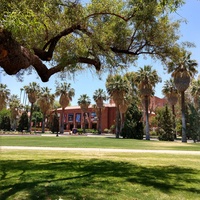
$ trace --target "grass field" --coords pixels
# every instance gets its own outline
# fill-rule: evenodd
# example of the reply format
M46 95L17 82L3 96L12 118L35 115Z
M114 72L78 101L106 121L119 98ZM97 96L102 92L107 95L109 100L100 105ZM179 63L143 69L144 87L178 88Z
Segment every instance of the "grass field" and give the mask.
M58 137L54 136L49 137L47 136L38 136L30 135L28 136L0 136L0 145L3 146L26 146L49 147L67 147L74 148L72 147L89 148L107 148L134 149L144 149L149 150L147 149L156 150L181 150L196 151L200 151L200 143L189 143L173 142L151 141L142 140L124 139L118 139L111 137L98 137L76 136L62 136Z
M165 154L145 153L121 153L94 151L90 152L72 151L57 151L23 150L1 150L0 163L0 174L1 178L0 187L0 200L33 200L37 199L44 200L56 200L61 199L66 200L70 199L83 200L157 200L199 200L200 192L200 155ZM114 148L151 149L192 150L200 150L200 144L186 144L174 142L144 141L119 139L98 137L94 138L79 136L81 137L67 137L13 136L4 136L0 138L0 146L21 146L71 147Z

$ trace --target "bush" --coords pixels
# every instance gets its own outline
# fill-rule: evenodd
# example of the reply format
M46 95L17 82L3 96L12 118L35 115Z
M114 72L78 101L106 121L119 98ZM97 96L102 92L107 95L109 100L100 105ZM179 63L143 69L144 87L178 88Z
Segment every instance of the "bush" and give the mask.
M159 140L170 141L174 141L174 127L173 129L174 123L172 113L169 109L167 105L163 108L159 109L157 113L156 118L158 121L158 129L156 131L158 135Z
M151 131L150 134L152 136L157 136L158 135L156 131Z
M104 128L104 133L110 133L111 131L111 130L106 128L105 130Z
M143 139L143 124L140 120L142 116L142 114L139 110L137 106L135 104L131 104L131 105L127 111L126 116L125 114L125 119L124 128L122 129L121 136L124 138L141 139Z
M158 138L159 140L164 141L174 141L174 139L173 130L171 133L167 132L165 132L162 128L158 128L157 130Z
M23 112L20 118L19 123L17 129L18 131L23 132L23 130L29 131L28 130L29 125L28 122L28 116L27 112Z

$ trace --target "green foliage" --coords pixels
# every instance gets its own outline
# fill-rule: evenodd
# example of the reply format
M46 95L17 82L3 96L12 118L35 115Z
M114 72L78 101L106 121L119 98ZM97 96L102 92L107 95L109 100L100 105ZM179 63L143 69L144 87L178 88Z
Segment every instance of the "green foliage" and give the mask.
M4 108L4 110L3 108L0 112L0 129L7 131L10 131L11 127L10 120L11 114L10 110L8 110Z
M78 128L80 129L77 129L78 134L82 134L83 133L83 129L82 128Z
M121 135L124 138L141 139L143 139L143 133L144 135L143 128L143 123L140 121L142 116L141 110L140 112L138 108L136 105L137 104L132 103L130 107L128 109L126 113L125 118L124 126L122 130Z
M94 133L94 134L98 133L98 131L93 129L85 129L85 133ZM82 134L84 132L82 128L78 128L80 129L77 129L77 133L80 134Z
M81 1L72 1L50 0L43 1L39 0L25 0L21 1L15 0L11 1L1 0L0 11L0 28L10 31L16 40L22 45L29 48L32 52L32 47L37 47L46 51L51 44L55 42L57 47L53 51L53 60L57 67L55 71L59 71L72 73L84 69L86 64L90 67L93 62L101 62L101 68L103 69L114 67L127 68L127 63L132 63L138 59L138 55L147 54L154 58L164 61L169 56L174 56L179 49L178 38L179 40L178 30L180 21L171 22L169 18L169 12L174 12L185 2L181 0L171 0L151 1L131 0L127 1L119 0L108 0L98 1L94 0L86 3ZM68 29L77 25L81 25L68 33ZM89 59L87 63L84 58Z
M159 137L159 140L169 141L173 141L174 139L174 135L173 122L173 118L172 114L167 105L165 107L158 110L157 109L156 118L158 121L158 127L156 131Z
M114 135L115 131L116 125L114 123L112 126L111 124L110 130Z
M41 122L42 122L43 116L42 112L40 111L34 111L32 115L32 121L34 124L35 126L35 122L37 124Z
M59 131L59 118L57 112L55 112L55 114L53 116L53 120L51 125L51 129L52 133L58 133Z
M155 131L150 131L150 135L153 136L157 136L157 132Z
M28 122L28 116L27 112L23 112L20 118L19 123L17 129L17 130L22 132L24 130L28 130L28 125L29 127Z
M192 104L189 104L189 113L188 117L189 127L187 129L187 136L190 136L192 138L194 142L199 141L200 141L200 110L196 109Z
M109 129L105 128L103 132L106 133L110 133L112 131Z

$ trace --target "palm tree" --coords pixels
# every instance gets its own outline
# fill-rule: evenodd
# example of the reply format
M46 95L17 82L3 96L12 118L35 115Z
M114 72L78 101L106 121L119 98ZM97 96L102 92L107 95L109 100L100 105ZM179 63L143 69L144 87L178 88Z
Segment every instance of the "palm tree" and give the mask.
M29 130L28 130L31 134L32 128L32 116L34 103L36 102L38 95L38 94L40 91L40 87L38 83L34 82L30 83L29 85L25 86L24 87L24 91L27 93L29 102L31 103L30 115L29 120Z
M146 121L146 140L150 140L149 125L149 115L148 111L149 105L150 97L154 92L154 88L156 84L156 83L161 82L161 78L158 75L156 70L152 70L152 66L147 65L143 67L145 68L140 68L136 73L136 75L135 80L138 85L138 87L142 100L144 100L145 113Z
M20 88L20 103L22 103L23 105L22 98L22 93L24 90L24 88Z
M9 98L10 92L10 90L8 89L6 84L4 84L0 83L0 110L1 110L6 107L6 103Z
M190 53L184 52L183 52L177 60L169 62L168 65L168 73L172 73L172 77L174 78L174 83L178 91L180 92L181 96L181 104L182 122L182 142L187 142L186 132L186 128L185 109L185 96L184 98L185 92L188 88L189 87L191 78L197 73L196 66L198 65L196 61L190 59L191 55Z
M97 110L98 116L98 134L101 134L101 125L102 119L101 121L102 115L103 101L105 101L107 98L106 94L104 90L99 88L98 90L95 90L93 97L93 98L96 103Z
M192 95L194 99L194 103L196 108L199 108L200 104L200 78L196 80L194 80L192 81L191 88L191 95Z
M172 107L172 111L174 120L174 131L176 127L175 118L176 117L175 110L175 106L178 100L178 91L175 86L174 81L172 78L170 80L166 80L163 87L162 91L163 95L165 95L169 103ZM176 139L176 134L174 134L174 135Z
M45 131L45 122L46 116L49 110L53 107L54 99L54 94L50 94L50 89L47 87L42 87L40 92L39 97L37 102L43 114L42 130L42 133L46 132Z
M80 96L78 100L78 105L80 106L83 113L83 117L84 121L83 126L83 131L85 134L85 129L86 117L86 113L91 102L90 98L88 98L90 97L86 95L88 94L84 94Z
M121 128L120 127L121 123L120 110L120 105L122 105L125 103L124 98L128 93L129 95L130 89L130 83L125 75L124 77L118 74L115 75L110 75L107 77L106 84L106 88L107 92L113 100L114 101L117 108L116 113L116 138L119 138Z
M58 96L60 96L59 101L60 104L62 108L61 118L60 129L60 133L63 133L64 131L64 114L65 106L66 108L69 104L69 103L72 99L73 96L74 98L75 92L73 88L71 88L71 84L69 83L70 84L64 83L60 83L62 84L57 84L56 89L55 95Z

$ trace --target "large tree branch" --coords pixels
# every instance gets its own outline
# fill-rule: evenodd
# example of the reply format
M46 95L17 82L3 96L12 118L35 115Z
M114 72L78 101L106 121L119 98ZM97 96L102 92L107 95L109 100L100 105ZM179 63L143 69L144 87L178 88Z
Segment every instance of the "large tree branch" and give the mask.
M65 29L59 33L59 34L52 38L44 45L43 49L39 49L35 47L33 49L35 53L41 60L46 61L50 61L52 59L53 53L58 42L62 37L67 35L75 31L76 30L80 30L81 28L82 27L78 24L77 24L75 25L74 25L66 29ZM45 51L45 50L49 45L48 51Z
M76 24L72 26L66 29L65 29L59 33L54 37L49 40L44 46L43 49L39 49L35 47L33 49L35 53L41 60L45 61L49 61L52 59L53 53L58 42L61 38L75 31L76 30L81 30L89 36L90 35L91 37L91 33L80 25L81 24ZM117 17L120 19L121 19L126 22L130 20L134 15L134 13L128 17L127 18L121 15L115 13L109 12L100 12L98 13L94 13L85 17L85 19L93 17L99 15L112 15ZM45 50L49 45L48 51L45 51Z
M41 60L38 56L33 54L27 49L22 46L12 38L10 33L5 30L1 31L0 32L0 66L4 69L7 74L12 75L17 73L22 69L26 69L30 67L31 66L33 66L37 72L43 82L47 82L52 75L63 70L65 66L69 65L75 63L73 62L80 63L89 64L95 66L96 70L100 70L100 68L101 64L99 59L98 58L76 57L63 65L58 65L49 69L47 67Z

